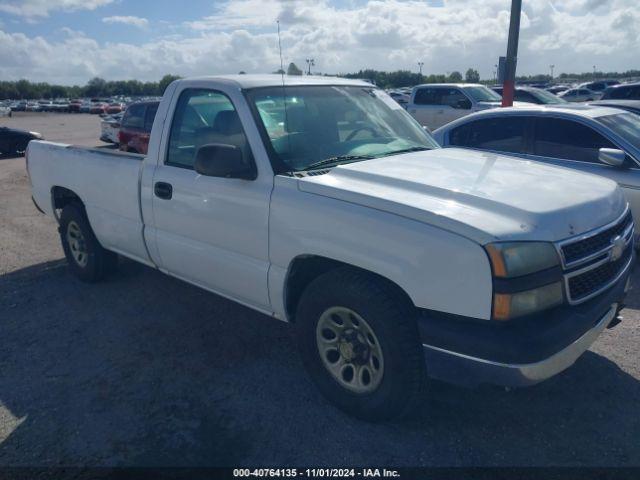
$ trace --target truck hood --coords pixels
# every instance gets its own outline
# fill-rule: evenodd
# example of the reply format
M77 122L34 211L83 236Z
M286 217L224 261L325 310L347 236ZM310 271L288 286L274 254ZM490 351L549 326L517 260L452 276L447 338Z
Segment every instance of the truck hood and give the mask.
M338 166L323 175L307 176L298 180L298 187L301 191L333 198L395 214L454 232L482 244L498 240L527 240L556 241L594 229L617 219L624 211L626 202L616 183L598 176L487 152L451 148L404 154Z

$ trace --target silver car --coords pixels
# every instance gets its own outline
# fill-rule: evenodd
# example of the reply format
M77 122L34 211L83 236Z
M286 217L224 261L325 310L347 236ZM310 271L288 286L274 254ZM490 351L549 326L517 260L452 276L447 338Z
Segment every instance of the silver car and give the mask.
M553 106L536 106L496 109L476 113L450 123L432 133L442 147L462 147L490 151L575 169L604 176L616 181L622 188L630 204L632 214L636 219L640 218L640 115L610 107L579 105Z
M581 102L597 100L601 97L601 94L592 91L588 89L583 87L573 88L565 91L558 94L558 97L568 102Z

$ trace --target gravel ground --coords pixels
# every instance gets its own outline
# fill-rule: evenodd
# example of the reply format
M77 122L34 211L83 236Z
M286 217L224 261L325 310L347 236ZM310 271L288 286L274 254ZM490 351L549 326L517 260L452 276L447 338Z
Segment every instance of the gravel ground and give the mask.
M416 420L379 424L362 423L337 411L320 397L302 369L289 326L141 265L124 260L118 273L102 284L88 285L78 281L67 272L54 222L38 213L32 204L23 158L0 159L0 462L0 466L106 465L111 466L285 466L289 465L332 466L640 466L640 430L639 295L632 290L623 324L606 332L574 366L553 379L532 388L508 391L489 387L470 390L434 383ZM98 117L86 115L25 114L0 119L0 123L42 132L47 139L95 145L99 134Z

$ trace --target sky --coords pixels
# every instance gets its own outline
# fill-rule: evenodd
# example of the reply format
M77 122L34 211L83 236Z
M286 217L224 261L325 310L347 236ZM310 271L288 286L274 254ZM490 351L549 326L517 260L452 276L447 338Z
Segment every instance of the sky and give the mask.
M186 76L245 72L250 73L274 72L280 67L276 20L280 21L284 63L294 62L304 69L307 57L315 60L314 72L343 73L369 68L384 70L406 69L418 71L418 62L424 62L423 73L445 73L476 68L483 78L491 78L498 57L506 52L510 0L235 0L229 1L191 0L0 0L0 80L26 79L64 84L85 84L90 78L156 80L168 73ZM590 72L594 66L600 71L622 71L640 68L640 11L637 7L638 0L523 0L518 68L518 74L549 73L552 63L556 75L562 72Z

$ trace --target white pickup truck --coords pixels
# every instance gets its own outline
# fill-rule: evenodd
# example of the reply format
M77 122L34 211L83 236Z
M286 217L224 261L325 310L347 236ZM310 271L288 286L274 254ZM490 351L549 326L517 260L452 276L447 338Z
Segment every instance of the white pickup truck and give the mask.
M406 414L421 400L427 376L464 384L529 385L553 376L571 365L606 327L617 323L633 260L633 221L619 187L608 179L490 153L441 148L389 95L365 82L328 78L239 75L178 80L168 87L157 112L146 156L39 141L30 142L26 159L35 203L42 212L55 217L71 271L84 281L97 281L114 269L119 254L295 325L303 362L323 394L345 411L369 420Z
M453 121L475 112L500 107L502 98L498 93L481 84L424 84L413 87L409 102L405 105L408 112L422 125L434 130ZM527 105L523 102L514 102L514 106Z

